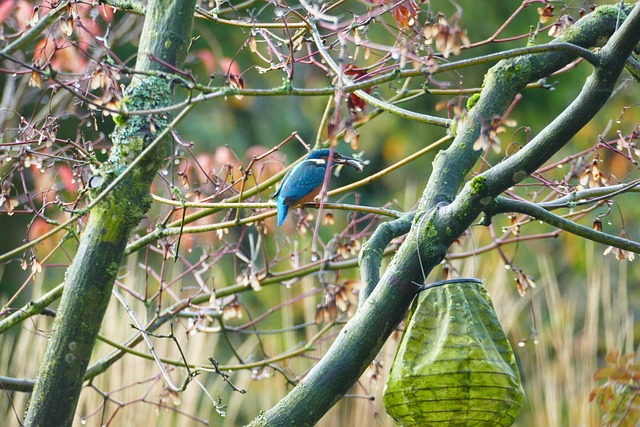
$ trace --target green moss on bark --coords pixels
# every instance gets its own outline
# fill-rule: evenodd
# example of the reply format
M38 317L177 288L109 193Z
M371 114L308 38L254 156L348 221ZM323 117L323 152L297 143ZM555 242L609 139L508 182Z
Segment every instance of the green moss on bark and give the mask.
M113 144L109 159L94 173L98 178L90 196L95 197L117 178L122 178L93 208L73 262L65 274L65 288L54 324L53 331L36 383L24 425L45 426L71 426L83 379L108 302L130 232L140 221L151 205L150 186L161 163L169 151L166 141L162 141L141 158L144 152L168 124L168 114L139 115L126 112L163 109L171 104L171 89L162 74L171 71L164 64L179 68L183 62L190 40L195 1L149 0L136 68L141 71L159 70L158 76L135 76L127 89L122 114L115 119L118 126L111 136ZM152 61L151 58L161 58L162 62ZM170 38L170 44L163 43Z
M475 105L480 98L480 93L476 93L469 98L467 102L467 110L471 110Z
M486 187L486 176L485 176L480 175L473 178L470 185L474 193L479 194L483 193L485 191Z

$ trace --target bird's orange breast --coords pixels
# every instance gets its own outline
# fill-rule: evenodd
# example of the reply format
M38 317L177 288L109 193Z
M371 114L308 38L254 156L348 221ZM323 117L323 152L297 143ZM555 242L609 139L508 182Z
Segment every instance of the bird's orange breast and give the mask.
M314 199L320 192L322 188L322 184L321 184L306 195L301 198L294 203L295 206L300 206L306 204L304 203L312 202Z

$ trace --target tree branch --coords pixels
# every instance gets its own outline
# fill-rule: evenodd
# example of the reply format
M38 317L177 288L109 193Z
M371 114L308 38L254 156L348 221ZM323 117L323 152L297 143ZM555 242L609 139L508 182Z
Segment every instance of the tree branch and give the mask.
M362 249L359 256L359 264L361 280L364 286L359 295L359 306L362 306L366 300L373 291L378 283L380 278L380 269L382 260L387 246L391 240L406 234L410 231L415 212L411 212L395 220L380 224L371 237L365 244Z
M488 72L480 98L462 124L451 147L438 155L433 164L434 169L422 197L410 232L373 292L341 332L328 352L297 386L274 407L256 418L251 425L302 426L315 424L353 385L376 355L385 341L403 318L424 277L443 259L448 248L463 231L471 225L484 206L479 202L489 195L484 205L488 205L493 199L484 186L486 178L474 179L464 189L460 197L455 197L461 184L481 154L473 148L483 129L493 118L500 117L511 103L515 94L531 82L547 76L572 61L576 56L565 52L548 52L542 54L526 56L500 62ZM594 46L615 32L617 7L602 7L578 22L556 42L567 42L586 48ZM619 32L636 44L640 36L636 21L640 8L638 4ZM602 66L614 80L622 69L610 64L608 55L601 55ZM632 49L622 49L616 41L623 64ZM606 45L603 51L610 51Z
M543 207L533 203L505 198L498 196L486 211L488 215L492 216L499 213L516 212L528 215L546 223L568 232L593 241L612 246L637 253L640 253L640 243L620 237L601 232L561 217L550 212Z

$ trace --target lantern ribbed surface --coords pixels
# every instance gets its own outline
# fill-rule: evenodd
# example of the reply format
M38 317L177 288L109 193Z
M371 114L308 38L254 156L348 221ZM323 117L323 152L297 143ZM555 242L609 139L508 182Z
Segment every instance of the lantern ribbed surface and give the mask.
M399 425L407 426L511 426L519 413L523 400L523 392L513 350L499 322L488 294L481 283L459 283L430 289L422 292L419 296L397 352L384 392L384 403L388 413Z

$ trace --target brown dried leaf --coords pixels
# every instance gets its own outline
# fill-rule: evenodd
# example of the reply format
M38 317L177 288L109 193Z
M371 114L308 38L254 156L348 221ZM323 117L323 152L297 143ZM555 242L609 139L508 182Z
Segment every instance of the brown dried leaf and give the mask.
M450 266L448 263L444 265L442 271L442 280L448 280L450 276Z
M613 374L617 372L619 368L615 366L607 366L605 367L599 368L594 374L594 379L596 380L605 379L609 379Z
M33 8L33 12L32 14L29 23L27 24L31 27L35 26L39 21L39 10L38 6L36 6Z
M354 93L349 93L347 97L347 106L349 113L352 118L358 118L365 109L366 105L365 101ZM345 67L344 74L348 76L353 76L352 80L356 82L367 77L368 73L366 69L359 68L352 64L349 64ZM371 93L372 88L367 88L363 90L367 93Z
M352 149L354 150L358 150L359 144L359 139L360 135L358 131L356 131L354 126L353 125L349 125L345 130L343 138L345 142L350 144Z
M426 63L427 68L430 73L434 73L436 72L438 68L438 64L436 59L432 52L430 52L427 58Z
M335 219L332 213L328 212L324 215L323 220L323 225L334 225L335 223Z
M315 324L319 325L320 324L323 322L324 316L324 307L320 304L318 304L315 316Z
M553 12L555 8L556 7L550 4L549 4L542 8L537 8L538 13L540 16L539 20L543 24L547 22L554 16Z
M39 71L35 70L31 71L31 76L29 82L29 86L32 87L41 88L42 86L42 77Z
M223 320L228 320L234 318L238 318L238 319L242 318L242 312L241 308L239 304L235 299L224 306L222 310L223 316Z
M627 260L631 262L635 260L635 253L627 250L622 249L617 247L610 246L605 249L603 253L605 256L611 253L615 255L616 259L620 261ZM624 228L620 233L620 237L625 238L623 239L631 240L631 238Z
M336 306L340 312L346 312L348 307L348 299L345 294L344 296L343 291L339 292L335 295L335 302Z
M238 74L228 74L227 77L227 81L229 85L230 86L237 89L243 89L245 88L244 79L242 75ZM237 94L235 96L236 99L241 100L243 97L243 95Z
M633 353L628 353L620 357L619 364L620 365L626 367L628 366L631 361L633 361L633 360L635 356Z
M169 389L168 391L167 389L168 396L174 406L179 406L181 402L181 400L179 394L174 391Z
M612 349L605 355L604 360L606 364L612 365L617 364L620 357L620 352L616 349Z
M455 15L452 23L448 22L444 14L439 12L437 23L433 24L428 23L423 29L424 43L430 46L435 39L435 47L437 51L441 52L444 58L448 58L450 54L458 55L463 47L470 45L470 40L467 34L466 30L461 29L458 24L458 19Z
M258 291L262 289L262 287L259 279L257 273L256 275L255 273L251 275L250 283L251 287L254 291Z
M517 272L517 276L515 279L517 289L521 297L525 296L528 289L536 287L535 283L531 277L523 273L523 271L518 269Z
M4 204L7 211L7 216L12 216L14 213L14 209L18 207L19 206L19 202L18 200L11 197L6 194L2 194L1 196L0 194L0 205Z
M74 23L73 18L73 16L69 16L68 18L62 17L59 19L59 23L62 33L66 35L67 36L71 36L73 32Z
M550 36L555 38L561 36L566 30L568 28L573 25L574 20L570 15L566 15L566 14L562 16L553 24L548 33Z
M601 218L595 218L593 224L592 228L595 230L599 232L601 232L603 231L603 227Z
M31 268L32 274L34 274L42 272L42 265L38 260L34 258L32 262L32 264Z
M628 382L631 378L628 372L622 368L620 367L615 367L614 371L610 373L609 378L616 381L621 382Z
M90 85L89 83L90 90L94 90L98 88L106 88L109 79L107 73L100 69L96 69L94 72L90 80Z

